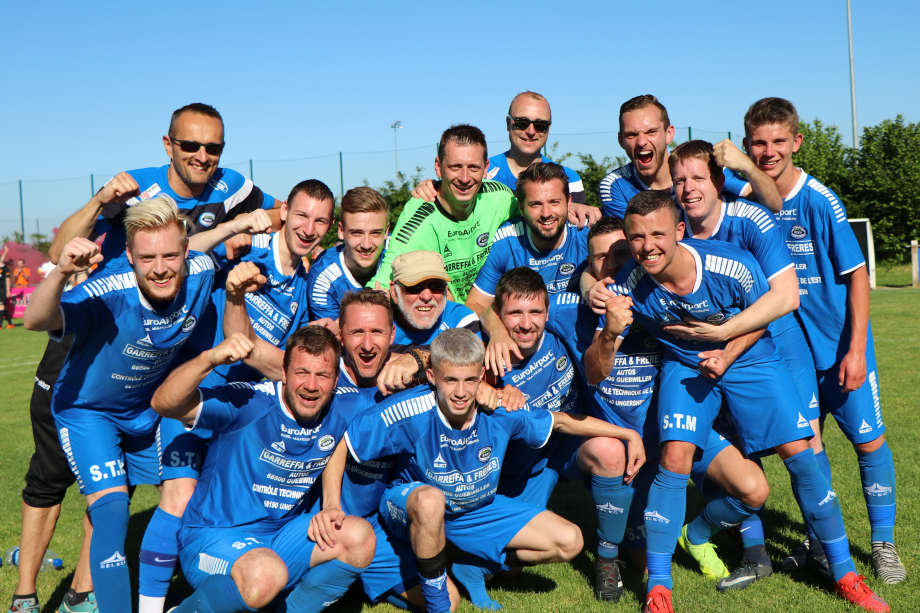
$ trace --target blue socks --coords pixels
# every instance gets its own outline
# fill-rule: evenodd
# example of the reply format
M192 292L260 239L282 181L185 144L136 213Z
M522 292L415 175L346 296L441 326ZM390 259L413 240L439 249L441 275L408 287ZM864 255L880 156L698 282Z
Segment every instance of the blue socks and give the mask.
M484 609L498 610L502 608L500 604L489 597L485 584L485 575L497 573L501 568L500 564L491 563L476 556L467 556L453 563L451 569L456 580L464 586L468 593L471 601L476 607Z
M736 498L728 495L723 492L708 503L701 514L688 525L687 532L687 538L692 545L701 545L709 541L710 537L719 531L739 525L742 521L756 513L757 509L749 507Z
M822 450L821 452L815 454L815 457L818 463L820 469L831 486L832 488L832 476L830 463L826 451Z
M764 507L761 507L755 514L750 516L743 521L739 528L742 541L742 545L745 550L755 547L765 547L765 541L763 523Z
M318 613L337 601L347 590L364 569L360 569L336 559L312 567L298 585L287 598L282 606L277 607L277 613Z
M861 478L871 529L871 542L877 542L881 541L894 543L893 534L896 512L896 485L892 454L886 440L876 451L865 454L857 454Z
M839 501L819 467L813 451L809 448L783 461L790 474L793 489L800 504L803 515L808 521L823 546L835 583L848 573L857 571L850 555L848 542L841 513Z
M99 611L132 611L132 596L129 573L125 551L125 546L129 517L129 496L122 492L112 492L101 497L89 507L88 512L94 528L91 540L90 561L91 573Z
M141 546L139 576L139 592L141 596L158 597L165 597L175 568L178 552L177 535L181 519L157 507L147 527Z
M627 523L628 515L634 492L632 485L624 483L622 475L614 477L604 477L591 474L590 482L590 492L597 510L598 526L597 530L598 540L598 555L602 558L611 560L617 557L619 545L623 539Z
M247 606L240 593L233 579L228 575L212 575L203 581L195 592L180 605L174 613L236 613L242 611L253 611L257 610ZM125 610L130 612L130 608Z
M647 545L647 564L649 572L647 591L658 585L673 590L673 581L671 575L671 559L680 534L685 516L686 498L686 487L690 476L671 472L659 466L658 471L650 488L644 517Z

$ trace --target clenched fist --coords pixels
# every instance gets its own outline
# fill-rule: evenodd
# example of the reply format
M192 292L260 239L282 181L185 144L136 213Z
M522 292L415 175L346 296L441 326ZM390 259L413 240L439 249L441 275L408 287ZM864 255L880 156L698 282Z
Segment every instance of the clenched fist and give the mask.
M242 262L231 270L227 278L226 285L226 289L227 293L236 296L257 291L267 280L258 267L253 262Z
M104 259L100 252L99 247L93 242L85 238L77 237L67 243L62 252L57 265L57 269L64 275L70 275L77 272L85 270L95 264L99 263Z

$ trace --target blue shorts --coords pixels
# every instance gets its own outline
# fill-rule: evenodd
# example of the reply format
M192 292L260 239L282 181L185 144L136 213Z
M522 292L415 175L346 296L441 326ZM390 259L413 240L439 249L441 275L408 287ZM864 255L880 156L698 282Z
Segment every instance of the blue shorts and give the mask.
M529 474L500 480L497 492L508 498L531 504L545 510L549 499L557 483L560 478L573 479L584 477L578 465L577 456L584 438L560 434L554 434L557 443L546 457L539 457Z
M87 495L118 486L160 483L160 443L158 419L150 419L148 415L140 419L120 419L118 414L80 408L69 408L53 412L59 438L71 469L76 477L81 493Z
M162 446L162 477L163 481L179 478L189 478L198 479L212 435L210 430L201 429L187 430L183 423L178 420L163 418L160 425L160 434Z
M500 562L501 553L520 530L532 519L545 510L534 505L500 495L495 495L491 502L475 509L461 513L445 513L445 536L456 546L467 553L494 562ZM384 525L395 535L406 543L411 543L407 510L407 500L412 491L418 487L426 484L418 482L392 484L385 492L381 500L379 509Z
M179 559L185 576L190 585L196 589L211 575L229 575L236 560L252 549L267 548L277 553L289 570L287 589L297 585L310 568L310 560L315 544L306 537L310 522L315 512L297 516L274 532L263 533L242 528L199 528L188 531L180 541Z
M813 355L800 326L796 319L796 326L789 329L772 338L779 353L786 365L787 370L793 381L795 388L798 392L804 410L802 413L805 420L811 421L819 418L818 385Z
M668 361L663 364L659 392L659 433L661 442L674 440L689 442L702 449L706 445L712 426L724 399L738 431L745 455L750 456L796 440L811 438L814 434L807 420L800 419L799 414L803 409L797 392L790 392L794 387L783 360L777 355L773 358L748 364L734 364L720 379L712 380L704 377L696 370L678 362Z
M818 372L819 397L822 415L831 414L850 442L854 444L866 443L875 440L885 432L886 428L882 418L877 367L874 349L874 344L870 326L866 352L866 381L859 389L848 393L841 392L838 382L840 363L835 364L832 368Z
M372 562L362 573L359 579L365 593L372 602L377 602L389 592L401 594L416 586L420 582L413 552L409 544L399 539L382 525L376 515L367 518L373 527L376 535L376 549Z

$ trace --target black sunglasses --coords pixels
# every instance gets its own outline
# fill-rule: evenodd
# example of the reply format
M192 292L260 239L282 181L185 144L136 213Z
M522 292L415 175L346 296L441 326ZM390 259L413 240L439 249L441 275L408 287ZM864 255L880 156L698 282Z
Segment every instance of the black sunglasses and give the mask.
M508 115L515 130L526 130L529 126L532 123L536 132L541 133L547 133L551 124L551 120L534 120L524 117L516 117Z
M430 280L426 281L422 281L414 285L408 286L399 282L396 283L406 292L412 294L421 294L426 288L434 294L439 294L444 293L447 289L448 283L442 280Z
M226 143L209 143L207 144L194 141L184 140L177 139L170 137L170 139L173 143L178 145L183 152L188 153L197 153L203 146L208 155L216 156L220 156Z

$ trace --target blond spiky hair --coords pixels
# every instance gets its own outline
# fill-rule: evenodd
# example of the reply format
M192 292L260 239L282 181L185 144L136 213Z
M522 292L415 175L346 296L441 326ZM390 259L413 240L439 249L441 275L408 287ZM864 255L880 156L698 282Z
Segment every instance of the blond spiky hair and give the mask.
M132 243L134 235L139 231L153 232L170 225L178 227L183 238L187 238L187 229L190 225L190 220L186 215L180 214L174 201L167 196L162 195L141 202L128 208L124 220L124 226L126 231L128 244Z

